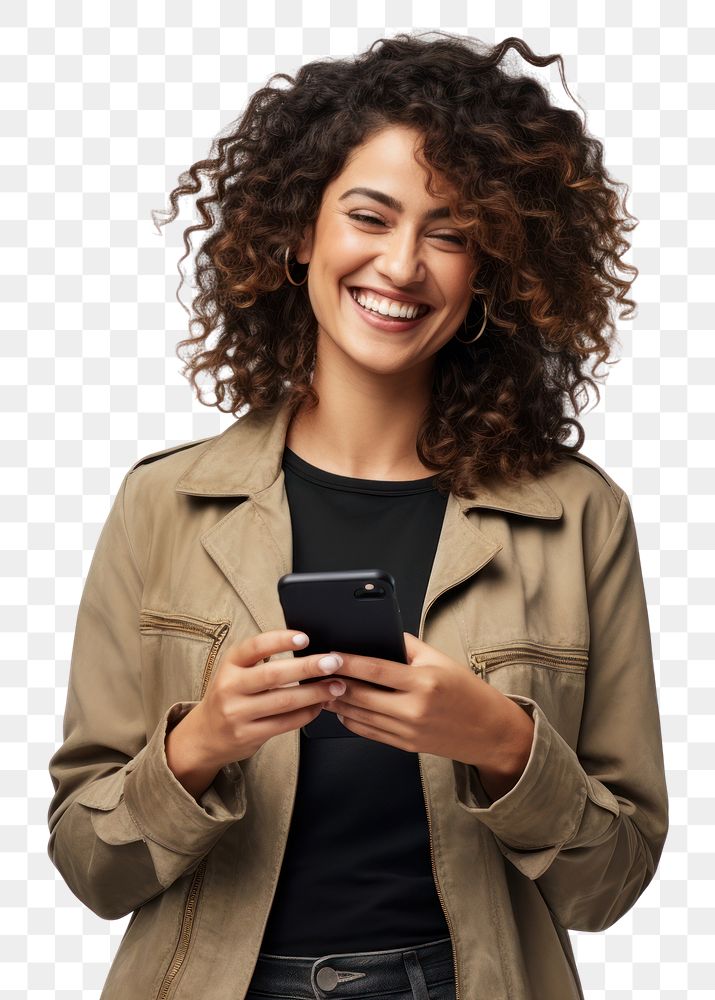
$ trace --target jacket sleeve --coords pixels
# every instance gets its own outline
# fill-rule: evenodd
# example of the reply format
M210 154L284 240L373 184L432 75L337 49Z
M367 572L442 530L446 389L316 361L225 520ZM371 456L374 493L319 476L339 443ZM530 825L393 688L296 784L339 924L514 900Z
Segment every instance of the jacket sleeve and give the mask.
M147 732L142 696L139 620L143 583L125 521L125 496L133 484L130 471L125 476L97 542L78 609L63 726L63 742L48 764L54 792L48 811L49 857L73 893L98 916L114 920L131 912L197 866L227 828L245 815L245 784L239 763L223 768L197 802L168 768L164 742L167 729L195 706L196 702L178 702L168 707L153 731Z
M480 783L477 767L454 762L458 803L491 829L504 856L524 875L535 882L550 909L564 928L596 932L611 926L632 907L654 877L668 831L668 802L658 704L653 665L648 615L634 520L628 497L623 493L612 529L586 579L591 634L584 704L576 753L558 733L535 701L525 696L509 694L535 721L529 761L515 786L493 803Z

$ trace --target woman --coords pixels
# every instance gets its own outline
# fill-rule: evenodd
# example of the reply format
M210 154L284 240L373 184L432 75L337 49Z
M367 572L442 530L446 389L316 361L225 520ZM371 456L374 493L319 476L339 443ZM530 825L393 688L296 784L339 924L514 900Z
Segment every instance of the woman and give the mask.
M669 821L648 619L634 523L627 494L594 462L579 453L584 431L572 415L588 358L608 359L613 328L608 299L632 306L621 262L627 214L608 184L600 144L531 77L507 75L500 62L512 46L536 66L551 64L513 37L484 52L469 39L384 38L355 59L304 65L287 89L266 87L254 94L239 125L219 142L216 158L194 165L170 198L201 190L200 170L214 180L214 194L198 201L206 237L197 265L199 336L181 342L196 347L186 371L210 375L219 405L249 409L221 435L146 456L126 474L98 543L78 611L63 741L49 764L56 792L49 810L50 857L76 895L107 920L134 912L102 992L102 998L411 997L415 1000L554 1000L583 997L567 929L603 930L631 909L656 873ZM312 648L283 618L275 584L285 572L374 568L393 573L401 602L408 664ZM340 720L339 738L322 738L317 716Z

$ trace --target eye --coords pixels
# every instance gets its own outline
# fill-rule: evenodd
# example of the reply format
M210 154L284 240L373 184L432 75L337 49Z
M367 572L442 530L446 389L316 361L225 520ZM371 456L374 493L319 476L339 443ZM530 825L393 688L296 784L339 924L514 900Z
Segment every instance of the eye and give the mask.
M360 213L349 213L348 217L357 221L385 227L385 223L377 217L370 216ZM445 240L459 245L464 246L464 240L458 236L447 234L429 234L434 236L439 239Z
M438 239L446 240L453 243L461 246L465 245L464 241L461 237L453 235L447 234L436 234Z
M351 213L348 218L354 219L358 221L364 222L371 223L384 226L385 224L383 221L376 217L366 215L358 213Z

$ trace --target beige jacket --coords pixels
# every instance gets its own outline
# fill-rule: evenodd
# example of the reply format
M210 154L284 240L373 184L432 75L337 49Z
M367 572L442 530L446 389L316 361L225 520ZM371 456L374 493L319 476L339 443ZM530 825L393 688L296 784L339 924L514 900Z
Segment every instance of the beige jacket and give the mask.
M62 742L48 764L55 791L49 809L49 855L74 895L106 920L133 913L101 993L104 1000L241 1000L251 978L281 867L293 807L299 758L298 730L272 737L249 759L226 766L197 802L166 766L165 729L197 703L223 650L242 638L285 625L275 583L293 567L291 526L281 462L289 415L283 405L268 414L246 414L217 436L146 456L125 475L96 547L78 611ZM452 937L458 1000L569 1000L583 997L567 930L597 931L610 927L634 905L655 874L668 829L668 804L649 624L634 520L627 495L596 463L580 455L520 487L479 488L471 497L450 495L421 616L419 636L485 679L524 708L536 722L528 766L513 789L490 805L473 767L428 753L419 753L435 882Z

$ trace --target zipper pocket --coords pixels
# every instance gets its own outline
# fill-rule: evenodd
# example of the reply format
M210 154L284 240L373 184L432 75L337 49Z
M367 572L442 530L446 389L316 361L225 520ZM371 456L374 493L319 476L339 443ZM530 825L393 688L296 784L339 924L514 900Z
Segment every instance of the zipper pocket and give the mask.
M157 612L149 609L142 609L139 614L139 622L140 632L144 634L171 633L190 635L211 642L211 647L204 665L199 695L199 699L203 697L219 650L231 626L231 622L227 620L211 621L186 614Z
M586 673L588 662L588 650L581 647L572 647L556 646L529 640L522 641L485 648L471 650L469 654L470 668L484 680L487 673L511 663L532 662L541 667L579 674Z
M145 634L172 633L195 636L211 643L203 669L199 699L203 697L220 648L230 630L231 622L227 620L212 621L184 614L164 613L142 608L139 615L140 631ZM173 956L156 995L156 1000L166 1000L177 977L183 966L190 945L195 916L207 867L207 860L204 856L194 872L184 907L179 936Z

